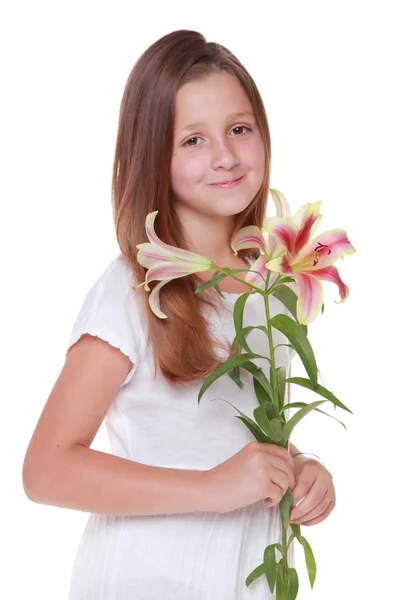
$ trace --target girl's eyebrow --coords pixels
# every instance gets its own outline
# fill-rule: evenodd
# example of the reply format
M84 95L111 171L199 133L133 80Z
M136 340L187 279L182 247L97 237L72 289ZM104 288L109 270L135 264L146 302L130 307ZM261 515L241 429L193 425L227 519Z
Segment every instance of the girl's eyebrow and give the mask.
M238 113L231 114L226 117L226 120L230 120L234 117L250 117L254 119L254 115L255 114L251 113L240 112ZM197 122L190 124L183 128L182 127L182 131L184 131L199 127L206 125L205 124L201 122Z

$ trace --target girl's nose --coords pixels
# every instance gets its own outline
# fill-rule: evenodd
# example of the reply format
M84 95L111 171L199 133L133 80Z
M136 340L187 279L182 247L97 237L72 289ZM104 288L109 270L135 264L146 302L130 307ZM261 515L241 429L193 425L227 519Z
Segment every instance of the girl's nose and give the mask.
M220 142L215 142L213 147L212 154L212 168L215 169L222 167L225 169L230 169L234 166L238 164L239 160L233 148L230 143L224 140Z

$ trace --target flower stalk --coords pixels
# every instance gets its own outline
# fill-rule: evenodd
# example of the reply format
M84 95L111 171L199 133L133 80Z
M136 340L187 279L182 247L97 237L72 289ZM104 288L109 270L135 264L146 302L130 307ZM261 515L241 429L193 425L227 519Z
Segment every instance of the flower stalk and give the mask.
M240 373L242 368L252 375L255 396L259 405L253 411L254 421L234 406L244 424L258 442L280 445L288 451L290 437L295 427L313 410L334 418L317 407L327 402L350 413L349 409L329 390L319 383L316 359L307 335L307 326L323 310L323 292L321 281L330 281L338 286L341 303L347 299L349 290L340 277L334 263L341 257L356 252L343 230L332 230L312 238L321 218L319 202L304 205L293 216L284 195L276 189L270 189L278 213L276 217L266 218L262 228L247 226L236 232L231 239L231 246L235 256L241 249L254 248L260 249L260 255L250 269L233 269L219 267L205 257L163 243L154 232L155 211L147 216L145 226L149 241L138 245L138 262L148 269L145 281L134 288L144 285L149 292L148 282L155 280L159 281L149 295L149 305L158 318L168 318L160 309L160 288L172 279L194 273L215 270L214 275L195 290L198 294L213 286L220 295L219 282L226 276L243 283L236 273L247 271L244 281L253 291L239 295L234 305L233 314L236 335L232 343L235 352L203 382L198 394L198 404L207 389L220 377L228 374L238 386L243 387ZM296 600L299 582L296 570L289 565L288 551L295 538L303 547L311 589L315 583L316 565L310 545L301 533L300 526L289 522L293 499L291 492L287 490L279 505L282 538L265 548L262 562L246 578L247 587L262 574L266 577L270 591L276 594L276 600ZM274 330L281 333L297 354L308 377L287 377L285 368L277 365L275 350L280 344L274 345ZM265 310L265 325L244 326L244 310L248 296L255 293L262 294ZM297 385L317 394L320 399L307 403L301 402L285 403L286 386L290 384ZM253 352L246 339L255 328L263 331L267 339L268 357ZM272 294L282 305L282 312L272 316L269 301ZM259 358L269 361L269 377L252 361ZM286 418L286 409L299 409L291 418ZM276 275L271 283L272 272ZM276 551L281 555L278 561Z

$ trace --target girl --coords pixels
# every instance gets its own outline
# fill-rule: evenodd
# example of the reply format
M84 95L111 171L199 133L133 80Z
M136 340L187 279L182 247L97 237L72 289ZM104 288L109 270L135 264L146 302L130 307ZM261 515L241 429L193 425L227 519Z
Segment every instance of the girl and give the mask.
M229 244L234 231L249 224L263 225L269 188L271 151L268 124L263 103L254 81L238 60L223 46L209 42L198 32L182 30L169 33L150 46L137 61L128 79L121 104L112 183L115 226L121 252L91 287L76 319L67 348L65 364L51 392L27 450L23 470L24 491L32 501L90 513L74 563L69 600L265 600L273 597L263 576L246 588L245 578L262 560L265 547L280 538L279 502L289 487L297 504L290 517L297 523L310 526L325 519L336 504L331 474L318 461L290 456L298 450L257 443L227 402L210 400L225 398L251 417L257 401L249 373L242 390L226 375L215 382L197 404L198 392L204 378L228 357L234 335L232 308L237 296L251 288L226 277L219 286L225 297L221 299L211 287L206 293L194 294L195 287L212 276L212 271L172 280L160 291L161 308L169 317L161 320L150 311L146 289L133 287L144 280L146 270L137 262L137 244L146 242L145 215L157 209L156 234L166 243L202 254L221 266L248 269L260 253L257 249L241 250L235 257ZM246 304L245 323L259 325L265 317L262 296L253 293ZM104 418L109 435L111 455L89 448ZM255 352L266 353L264 334L254 329L248 339ZM277 349L276 363L289 369L291 356L286 345ZM271 298L271 311L273 315L284 310L278 299Z

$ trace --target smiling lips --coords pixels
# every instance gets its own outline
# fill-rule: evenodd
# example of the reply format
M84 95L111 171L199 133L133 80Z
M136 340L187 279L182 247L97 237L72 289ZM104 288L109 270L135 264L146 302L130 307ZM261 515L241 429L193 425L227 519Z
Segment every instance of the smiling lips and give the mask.
M235 178L231 180L228 180L221 182L209 184L214 187L223 188L227 188L231 189L237 185L243 180L244 176L240 176L242 177Z

